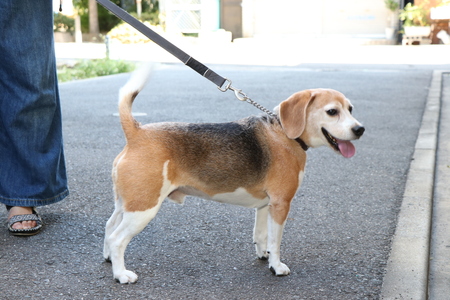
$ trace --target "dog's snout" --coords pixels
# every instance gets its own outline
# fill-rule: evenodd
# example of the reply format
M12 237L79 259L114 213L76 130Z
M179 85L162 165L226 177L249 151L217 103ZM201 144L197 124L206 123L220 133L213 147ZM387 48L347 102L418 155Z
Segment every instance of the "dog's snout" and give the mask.
M365 131L365 128L362 126L356 125L358 126L353 127L352 130L354 134L358 137L362 136Z

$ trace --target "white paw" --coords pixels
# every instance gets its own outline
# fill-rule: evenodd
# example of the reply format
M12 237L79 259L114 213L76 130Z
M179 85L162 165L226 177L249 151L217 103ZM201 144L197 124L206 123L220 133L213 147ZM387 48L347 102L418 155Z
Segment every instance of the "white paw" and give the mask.
M262 260L267 260L269 258L269 254L268 252L264 250L265 251L258 251L257 249L256 253L258 258Z
M103 253L103 256L106 261L110 262L111 260L109 251L105 249Z
M130 283L134 283L137 281L138 277L135 273L131 271L126 270L121 273L114 276L114 278L118 280L121 284Z
M279 276L285 276L290 274L290 269L284 264L280 262L280 263L275 266L270 266L270 269L274 275Z

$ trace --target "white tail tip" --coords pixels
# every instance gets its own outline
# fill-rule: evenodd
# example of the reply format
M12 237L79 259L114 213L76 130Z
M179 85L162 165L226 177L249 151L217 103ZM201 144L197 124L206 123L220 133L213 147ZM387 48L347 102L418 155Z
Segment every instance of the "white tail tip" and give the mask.
M124 86L120 89L119 96L119 101L126 95L141 91L150 77L151 73L154 68L154 63L146 63L133 72L130 78Z

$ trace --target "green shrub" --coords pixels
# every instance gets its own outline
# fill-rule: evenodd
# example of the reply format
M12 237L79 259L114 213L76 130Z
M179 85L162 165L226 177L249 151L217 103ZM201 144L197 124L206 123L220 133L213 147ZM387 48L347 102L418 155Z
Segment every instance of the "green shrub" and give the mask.
M159 24L159 11L155 11L151 12L142 12L140 17L139 18L136 12L131 12L130 14L137 19L138 19L142 22L147 22L153 25L155 25Z
M428 26L429 22L427 16L427 12L423 7L419 6L414 6L410 4L412 3L408 3L404 8L405 9L401 10L399 16L400 20L404 22L404 26Z
M112 39L110 40L115 40L119 41L123 44L147 43L152 41L142 34L133 27L127 23L121 23L115 27L109 32L106 34ZM146 21L142 23L159 34L163 34L163 31L161 27L152 25Z
M54 31L67 32L74 32L75 23L74 19L60 13L54 13Z
M101 59L97 59L95 60L85 60L78 63L72 66L65 65L58 67L58 80L61 82L83 79L116 74L130 72L134 70L136 66L134 63L127 62L119 60Z
M393 12L395 12L399 7L399 3L395 0L384 0L386 8Z
M99 29L102 34L109 31L117 25L122 22L121 20L111 13L101 5L97 5L98 11ZM144 0L142 3L142 7L141 20L150 22L152 24L159 24L159 17L158 19L159 12L159 2L155 0ZM73 0L74 5L80 15L81 27L83 33L89 33L89 21L88 0ZM112 0L112 2L119 6L124 5L121 7L135 16L136 8L135 1L125 0Z
M107 32L116 25L122 21L111 13L101 5L97 4L98 15L99 27L100 32ZM73 3L77 10L80 17L81 29L83 33L89 33L89 19L88 0L74 0ZM113 1L113 3L120 6L120 0Z

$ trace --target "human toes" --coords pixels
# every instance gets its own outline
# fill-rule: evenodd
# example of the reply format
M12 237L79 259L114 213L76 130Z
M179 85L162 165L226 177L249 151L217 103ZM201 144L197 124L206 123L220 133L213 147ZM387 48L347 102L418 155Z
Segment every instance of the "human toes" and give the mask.
M21 221L23 222L18 222L14 223L11 227L14 229L27 229L32 228L37 226L37 225L36 221Z

